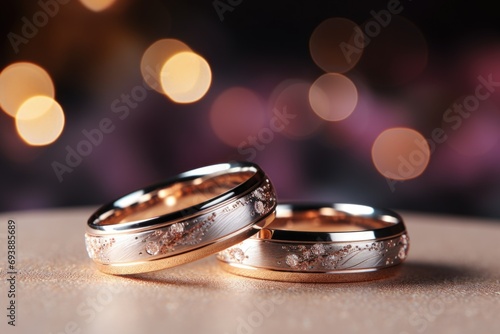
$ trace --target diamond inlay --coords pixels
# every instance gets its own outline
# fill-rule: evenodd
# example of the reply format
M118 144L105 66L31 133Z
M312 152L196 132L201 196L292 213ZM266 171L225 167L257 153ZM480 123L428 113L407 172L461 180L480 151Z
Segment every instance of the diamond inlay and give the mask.
M246 257L246 256L243 250L237 246L232 247L222 251L218 254L219 257L227 261L242 263Z
M186 250L191 246L202 244L214 238L218 238L232 232L237 228L245 227L243 223L248 224L255 222L265 215L271 212L276 205L274 191L269 180L265 180L260 187L241 197L230 201L224 206L189 219L151 230L119 235L112 237L99 236L88 234L86 236L87 249L90 257L102 263L119 263L142 260L152 257L159 257ZM244 261L248 256L240 249L234 249L231 254L233 260L239 262ZM242 220L239 224L234 224L234 217L241 217L242 214L248 216L248 220ZM113 252L109 252L112 246L114 248ZM215 224L218 228L213 228Z
M395 239L365 243L349 244L341 246L334 243L318 243L311 245L290 245L280 247L289 254L285 254L285 262L291 269L303 271L322 268L327 270L356 268L361 266L366 260L375 261L378 266L381 262L387 265L394 265L396 258L398 261L406 259L409 244L407 235L402 235L399 239ZM277 258L277 263L280 264L281 260Z
M85 238L86 248L88 253L91 258L97 259L103 263L108 263L109 259L106 254L110 248L112 248L116 241L114 237L91 237L85 234Z

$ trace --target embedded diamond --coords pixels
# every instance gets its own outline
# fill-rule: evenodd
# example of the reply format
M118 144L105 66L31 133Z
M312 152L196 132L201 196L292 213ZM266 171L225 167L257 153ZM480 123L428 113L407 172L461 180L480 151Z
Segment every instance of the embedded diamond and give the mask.
M314 244L311 248L312 253L317 256L322 255L325 253L325 249L323 244Z
M183 233L184 231L184 225L181 223L176 223L172 225L171 224L169 231L174 235L178 235Z
M406 255L406 250L404 246L402 247L401 247L398 253L398 257L402 260L404 260L405 259L407 254Z
M325 260L325 264L328 266L333 266L335 264L336 260L336 256L333 254L329 255L328 255Z
M299 263L299 259L298 255L294 254L290 254L286 256L286 264L290 266L291 267L297 267L297 266Z
M157 242L151 241L147 242L147 243L145 248L147 253L151 255L156 255L158 254L160 250L160 246Z
M314 258L313 254L311 250L304 250L302 254L303 258L308 259Z
M255 201L254 207L255 211L259 214L262 214L263 213L265 208L264 209L264 205L263 202L259 201L257 201L256 203Z
M153 232L150 236L151 237L160 237L163 233L163 231L159 230L157 230Z
M399 242L403 245L406 246L408 245L408 239L406 235L402 235L400 238Z
M254 194L256 198L261 199L259 200L263 200L265 197L264 193L262 188L258 188L260 189L255 190Z
M233 259L237 262L241 263L245 258L245 255L243 251L239 248L235 248L231 250L231 255Z

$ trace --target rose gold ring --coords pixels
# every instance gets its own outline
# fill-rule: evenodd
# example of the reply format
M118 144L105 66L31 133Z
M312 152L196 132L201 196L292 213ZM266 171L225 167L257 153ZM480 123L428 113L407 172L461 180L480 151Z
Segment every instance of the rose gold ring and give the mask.
M393 211L352 204L329 204L325 205L315 204L278 204L276 211L276 219L268 226L252 237L219 253L217 257L221 265L225 270L234 274L261 279L298 282L345 282L369 280L386 277L394 273L407 256L409 248L409 239L402 218Z
M106 273L125 275L160 270L196 260L215 253L240 242L256 233L271 222L274 218L276 203L276 197L272 184L259 166L246 162L236 162L209 166L187 172L159 184L136 191L102 207L90 217L85 236L87 250L90 257L96 264L98 269Z

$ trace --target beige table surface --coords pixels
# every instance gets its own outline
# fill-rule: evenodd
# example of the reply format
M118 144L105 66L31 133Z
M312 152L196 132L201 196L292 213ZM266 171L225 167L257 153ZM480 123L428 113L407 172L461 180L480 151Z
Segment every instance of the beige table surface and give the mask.
M96 271L86 254L83 238L86 220L94 208L0 213L0 263L1 269L0 304L2 310L0 333L246 333L417 333L500 333L500 221L404 213L412 242L409 257L399 276L384 280L359 283L323 284L282 283L237 277L223 272L213 257L180 267L135 278L109 276ZM17 223L18 259L16 327L7 325L6 238L9 218Z

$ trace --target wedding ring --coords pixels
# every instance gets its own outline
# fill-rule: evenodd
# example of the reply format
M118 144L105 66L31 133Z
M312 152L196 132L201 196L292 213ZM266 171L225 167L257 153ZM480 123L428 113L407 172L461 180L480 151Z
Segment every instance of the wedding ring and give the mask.
M271 280L299 282L346 282L370 280L386 277L394 273L407 256L409 248L409 239L402 218L393 211L352 204L329 204L325 205L315 204L278 204L276 211L276 219L268 226L252 237L219 253L217 257L223 269L231 273L248 277Z
M276 204L276 196L272 185L265 173L255 164L244 162L235 162L204 167L184 173L164 182L131 193L97 210L88 221L85 237L87 251L90 257L96 264L98 269L106 273L123 275L140 273L159 270L189 262L213 254L240 242L256 233L274 219Z

